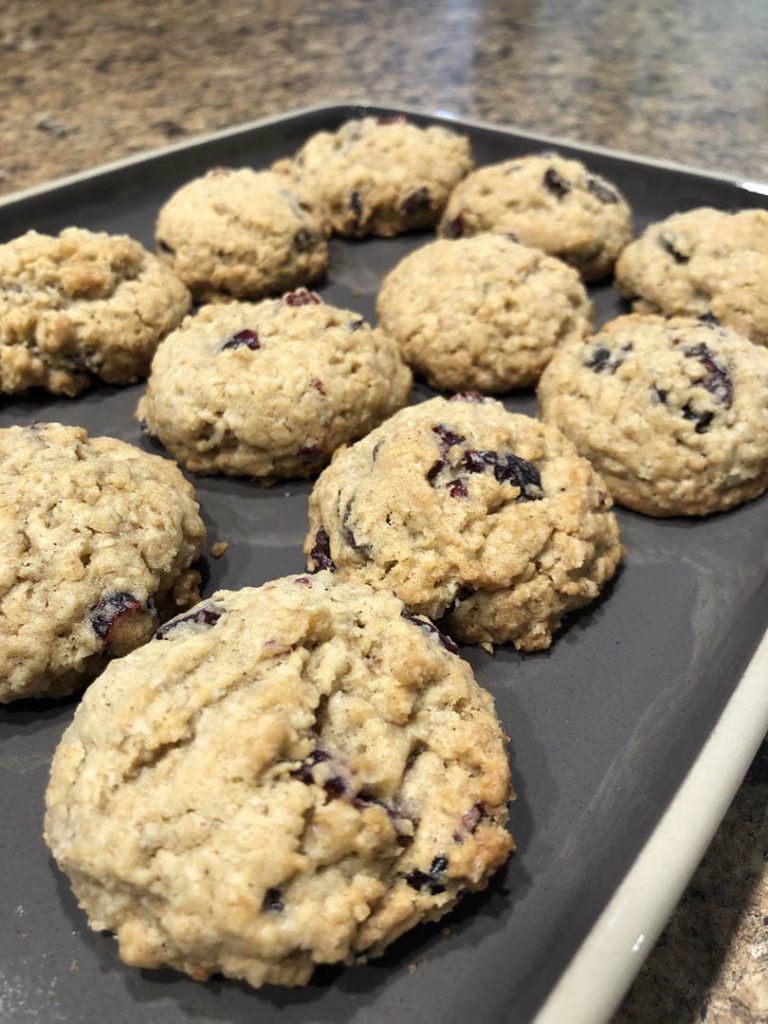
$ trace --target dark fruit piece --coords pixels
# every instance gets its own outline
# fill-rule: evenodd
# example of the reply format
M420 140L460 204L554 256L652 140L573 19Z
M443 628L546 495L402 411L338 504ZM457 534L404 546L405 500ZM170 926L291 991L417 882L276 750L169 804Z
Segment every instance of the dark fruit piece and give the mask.
M680 264L685 264L689 262L689 257L676 249L672 241L667 236L659 234L656 239L657 244L674 259L675 263Z
M315 543L310 552L310 557L315 567L314 571L325 569L335 573L336 567L331 557L329 535L322 525L315 534Z
M374 447L372 451L371 458L372 462L375 462L377 458L383 442L379 441Z
M324 385L322 381L318 379L313 379L312 384L313 388L321 394L326 396L326 391Z
M371 550L369 545L359 543L356 538L352 529L349 525L349 520L351 515L353 503L351 499L347 503L343 514L341 531L346 542L353 550L364 558L369 559L371 554Z
M660 389L654 385L652 390L652 394L654 398L654 400L662 404L667 404L668 392L667 390Z
M361 194L357 191L353 191L350 196L349 203L350 209L357 221L361 219L363 211Z
M616 204L619 200L617 194L596 179L589 177L587 183L588 191L605 204Z
M564 178L559 173L555 168L548 168L543 175L543 182L546 188L559 198L557 199L562 199L571 189L571 184Z
M476 803L461 817L461 822L465 829L471 834L475 832L480 822L485 815L485 806L481 803Z
M706 344L702 343L684 350L684 354L688 357L697 359L707 372L707 376L699 383L719 401L727 407L731 407L733 396L733 385L729 373L716 360L713 354Z
M302 227L296 233L294 237L294 246L297 251L302 252L311 251L317 244L318 240L317 236L306 228Z
M462 237L464 227L462 214L461 212L454 218L444 224L443 233L446 238L456 239Z
M309 587L313 586L312 585L312 581L308 577L304 576L300 576L295 578L293 582L298 585Z
M703 325L715 327L719 326L719 322L715 316L710 312L709 312L698 317L699 322L703 324Z
M445 461L441 459L436 460L428 471L426 477L427 481L431 483L445 466Z
M331 760L333 756L328 752L316 747L304 760L299 767L293 770L289 773L292 778L295 778L307 785L314 784L314 778L312 770L315 765L321 763Z
M431 429L440 437L442 454L446 455L450 448L453 446L459 445L465 442L465 438L455 433L443 424L438 424Z
M433 624L427 620L405 610L401 613L401 617L417 626L429 634L437 638L444 648L451 653L457 655L459 654L459 649L455 642L449 637L444 634Z
M469 495L465 483L460 479L456 479L449 482L447 486L450 496L454 498L465 498Z
M120 591L108 595L103 598L91 609L90 618L92 628L104 645L109 644L111 632L120 619L127 615L134 614L143 610L142 603L132 594Z
M357 331L363 327L365 323L364 319L358 319L350 322L349 327L349 331L353 332Z
M463 465L469 472L478 473L492 469L495 478L500 484L507 482L520 489L519 501L537 500L543 498L540 474L536 468L525 460L511 453L505 455L492 451L470 450L464 454Z
M426 889L434 896L445 891L445 885L439 880L448 864L447 857L440 855L434 859L427 873L419 869L415 869L405 876L406 882L413 888L417 890Z
M707 432L714 417L714 412L708 411L698 413L691 407L690 403L686 403L682 410L682 415L685 420L696 422L695 431L698 435Z
M413 216L431 209L431 199L429 190L425 185L412 193L403 201L403 211L408 216Z
M213 606L206 606L195 610L188 614L172 620L162 626L155 634L155 639L161 640L167 638L168 634L183 624L190 623L212 627L221 619L223 612L224 611Z
M235 349L246 347L253 351L260 349L261 347L257 332L250 329L244 329L232 335L222 346L222 350Z
M347 790L347 786L343 778L339 776L334 776L327 780L323 784L323 788L330 798L339 798L345 794Z
M613 375L624 361L622 355L602 346L600 346L594 349L592 353L583 363L586 368L590 369L595 373L607 373ZM624 351L631 351L631 345L621 350Z
M291 292L287 293L282 296L282 302L286 305L292 307L296 307L313 304L322 304L323 300L317 294L306 289L300 289L295 292Z
M276 888L271 888L266 891L263 904L263 910L267 912L282 912L285 907L282 892Z
M175 250L169 245L163 241L158 239L157 243L158 249L162 252L172 255L175 255Z

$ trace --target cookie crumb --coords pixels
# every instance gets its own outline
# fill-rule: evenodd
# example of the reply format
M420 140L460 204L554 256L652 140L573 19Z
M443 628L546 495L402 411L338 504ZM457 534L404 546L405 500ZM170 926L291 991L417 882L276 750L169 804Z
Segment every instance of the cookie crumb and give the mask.
M485 642L480 644L483 650L491 656L493 656L495 652L493 644L489 642Z
M209 551L210 556L217 559L223 556L229 548L229 541L220 541L215 542L211 547Z
M417 968L417 962L413 962L408 965L408 969L409 973L413 974L416 972Z

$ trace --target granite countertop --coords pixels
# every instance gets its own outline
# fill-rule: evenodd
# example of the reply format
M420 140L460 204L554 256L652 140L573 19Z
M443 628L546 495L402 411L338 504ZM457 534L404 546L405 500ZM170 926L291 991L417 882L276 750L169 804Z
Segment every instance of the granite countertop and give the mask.
M268 0L259 4L242 0L153 0L76 2L72 0L7 0L0 10L0 192L9 192L203 132L316 103L365 99L441 110L707 168L758 181L768 181L768 6L761 0L612 0L453 0L431 3L366 4L360 0ZM764 745L676 912L616 1016L615 1023L671 1021L748 1022L768 1020L768 748Z

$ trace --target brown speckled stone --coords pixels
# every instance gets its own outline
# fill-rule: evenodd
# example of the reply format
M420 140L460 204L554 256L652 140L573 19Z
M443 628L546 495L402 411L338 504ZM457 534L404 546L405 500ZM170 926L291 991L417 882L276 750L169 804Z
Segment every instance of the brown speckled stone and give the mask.
M293 0L289 5L248 0L135 0L131 4L110 0L84 4L79 0L7 0L0 7L0 192L7 192L208 131L315 103L363 99L441 110L727 172L755 180L768 180L768 106L765 102L765 55L768 51L768 5L758 0L680 0L676 3L586 0L455 0L419 5L400 0L378 6L357 0ZM617 1024L676 1021L755 1022L768 1020L768 828L764 814L768 797L768 750L764 747L677 911L615 1019Z

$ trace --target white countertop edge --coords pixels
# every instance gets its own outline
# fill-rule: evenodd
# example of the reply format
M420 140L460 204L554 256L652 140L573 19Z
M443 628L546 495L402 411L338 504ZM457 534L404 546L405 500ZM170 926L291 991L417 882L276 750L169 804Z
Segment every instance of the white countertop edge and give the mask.
M392 102L367 100L347 101L340 100L312 105L275 114L208 133L190 137L181 142L167 146L145 150L127 157L103 164L89 170L58 178L21 190L0 196L0 208L76 183L97 177L105 173L140 165L146 161L162 155L181 152L204 143L231 138L255 129L267 127L293 117L347 107L356 116L364 116L369 107L380 107L423 117L436 117L470 127L507 132L530 140L534 144L571 147L582 151L631 161L638 164L692 174L711 179L730 183L754 193L768 196L768 182L747 180L736 173L723 173L562 137L530 131L508 123L494 123L457 114L444 110L430 111Z
M659 823L534 1020L534 1024L597 1024L610 1019L657 939L722 820L768 728L768 636L766 632L714 728Z

